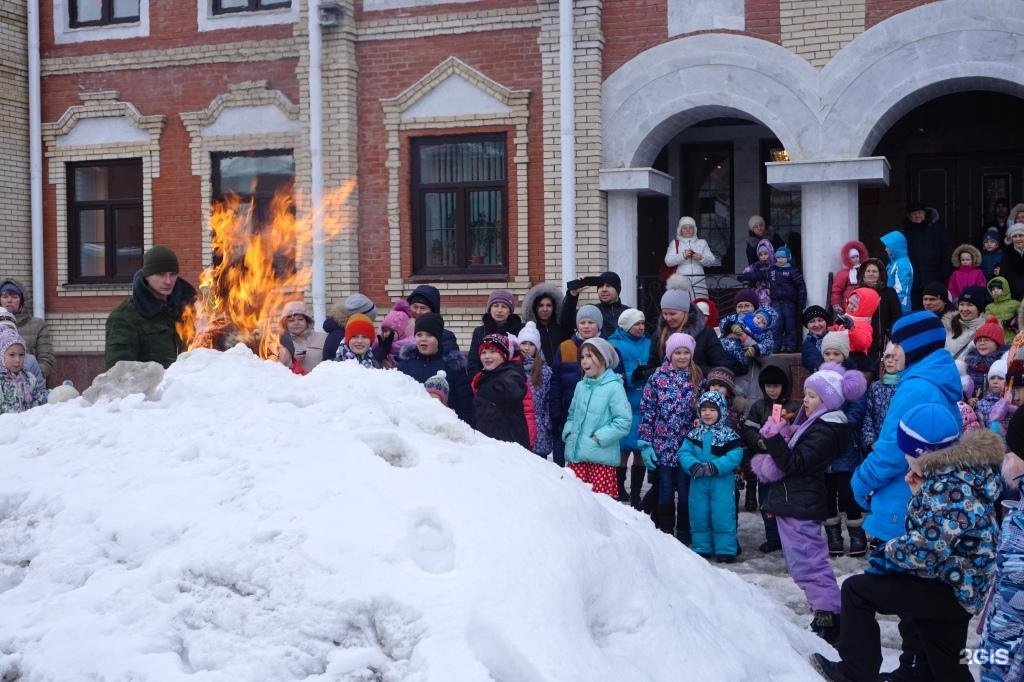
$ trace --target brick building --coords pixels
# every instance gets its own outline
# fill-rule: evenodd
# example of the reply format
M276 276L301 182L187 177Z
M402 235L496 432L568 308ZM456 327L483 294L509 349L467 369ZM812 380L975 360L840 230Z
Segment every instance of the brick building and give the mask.
M490 290L501 287L522 295L534 282L563 280L558 0L201 0L171 3L148 0L31 0L39 6L41 95L42 293L58 356L56 375L86 380L102 368L104 316L130 291L128 280L148 245L165 242L180 254L184 276L192 281L211 257L206 222L212 200L233 190L260 203L284 184L304 198L355 177L357 189L345 207L345 228L322 248L325 282L309 293L317 311L359 289L383 307L424 280L441 288L447 321L466 342ZM1024 1L1008 0L574 0L575 271L620 271L628 304L643 296L679 215L692 215L721 257L723 275L743 268L747 217L760 212L785 236L799 235L812 300L821 302L838 243L859 236L878 252L877 237L900 223L907 199L923 199L940 209L954 239L974 240L997 195L1019 201L1024 189ZM37 287L31 268L27 83L29 17L21 0L0 0L0 125L6 149L0 160L0 201L5 213L0 271Z

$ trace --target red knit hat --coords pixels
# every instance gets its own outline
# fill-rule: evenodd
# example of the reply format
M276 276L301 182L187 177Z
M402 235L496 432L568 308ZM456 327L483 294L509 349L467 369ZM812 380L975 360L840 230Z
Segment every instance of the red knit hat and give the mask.
M997 318L990 316L985 321L976 331L973 338L975 341L981 338L988 338L995 342L996 346L1000 346L1004 343L1005 337L1004 332Z
M347 345L355 335L363 334L373 341L375 335L375 329L372 320L365 314L357 313L350 316L346 323L344 340Z

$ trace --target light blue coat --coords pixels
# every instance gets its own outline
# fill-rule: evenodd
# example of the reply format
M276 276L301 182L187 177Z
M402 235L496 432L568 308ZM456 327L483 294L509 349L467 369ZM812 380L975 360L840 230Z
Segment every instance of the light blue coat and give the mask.
M904 454L898 447L896 438L899 421L911 407L925 403L938 403L944 405L959 423L960 415L957 405L962 390L958 370L949 351L940 348L906 369L893 395L872 451L853 473L851 485L856 501L871 512L862 527L873 536L885 541L903 534L907 507L911 494L904 477L908 469ZM870 494L870 506L866 501Z
M632 421L632 413L623 385L622 377L611 369L607 369L597 378L584 377L577 384L562 433L562 438L565 443L565 458L567 462L585 462L616 466L620 463L620 440L629 433Z
M644 385L633 385L632 378L634 371L638 366L646 364L649 358L651 345L651 339L647 337L636 338L620 328L608 339L619 353L620 361L619 369L623 375L626 393L632 410L633 419L630 433L622 439L619 447L623 450L633 450L638 449L637 443L640 418L640 404Z
M888 286L894 289L897 294L903 315L912 311L911 292L913 281L913 267L908 257L907 241L905 235L897 230L888 233L881 237L881 242L892 253L886 268Z

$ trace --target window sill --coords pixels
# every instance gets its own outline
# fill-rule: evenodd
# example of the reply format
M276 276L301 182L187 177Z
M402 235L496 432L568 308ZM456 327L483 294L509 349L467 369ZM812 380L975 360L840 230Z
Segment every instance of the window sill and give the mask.
M407 281L414 283L420 283L437 281L452 282L503 282L508 281L508 272L492 272L490 273L470 273L446 274L442 273L430 274L416 274L407 278Z
M79 297L90 296L99 296L130 295L132 290L132 281L125 282L103 282L81 283L63 283L58 288L58 295Z
M198 28L200 32L227 29L234 29L250 27L297 23L299 18L298 1L293 1L291 7L227 12L216 14L212 14L212 0L197 0L197 8Z

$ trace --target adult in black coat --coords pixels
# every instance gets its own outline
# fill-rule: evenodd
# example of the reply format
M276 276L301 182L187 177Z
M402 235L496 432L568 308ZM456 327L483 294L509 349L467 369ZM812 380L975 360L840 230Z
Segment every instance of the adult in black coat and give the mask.
M413 318L418 319L421 315L429 312L439 314L441 313L441 302L440 293L437 288L427 284L422 284L417 286L407 298ZM460 351L458 342L453 332L445 328L441 342L441 349L444 354Z
M1000 274L1008 280L1011 290L1011 298L1019 301L1024 294L1024 229L1013 225L1007 231L1007 236L1011 242L1004 246Z
M951 250L948 244L947 228L941 221L937 210L918 202L909 205L905 219L900 229L905 235L907 242L908 256L912 264L914 277L911 292L911 302L916 310L920 304L923 288L929 283L935 281L947 281L950 273L950 256Z
M896 290L886 285L885 267L878 258L869 258L859 265L857 279L865 286L875 290L879 295L879 305L871 319L871 323L873 332L872 343L868 353L870 364L869 371L876 374L882 353L889 339L892 326L902 315L902 310Z
M534 321L540 334L541 340L539 347L547 364L551 365L554 361L556 352L561 342L568 338L574 326L570 328L563 327L558 321L558 315L563 303L563 295L559 286L549 282L545 282L536 285L529 290L523 298L521 315L524 322Z
M619 297L621 290L621 279L617 273L609 271L595 277L589 277L571 281L567 283L567 290L558 319L560 325L566 330L575 329L575 320L580 290L591 285L597 287L598 301L596 306L602 313L601 337L607 339L613 334L617 328L619 315L629 307L622 303Z
M403 349L398 362L397 369L422 384L442 370L446 372L449 389L448 404L465 423L473 425L472 398L464 357L458 350L445 352L440 346L440 340L443 336L444 328L443 317L434 313L427 313L417 318L415 327L416 333L416 343Z
M746 250L747 264L750 265L758 261L757 250L756 252L757 244L763 239L768 239L775 250L784 245L785 241L778 235L768 228L764 219L759 215L752 215L748 221L748 234L746 242Z
M526 377L521 364L506 359L492 370L483 369L472 378L474 419L476 430L496 440L518 443L529 450L529 431L526 421L523 402L527 388Z
M479 348L482 341L488 334L499 333L517 335L522 328L523 324L521 318L513 312L515 306L513 294L505 290L495 290L489 296L485 313L482 318L482 324L474 329L467 359L467 368L471 380L482 368L479 356Z

